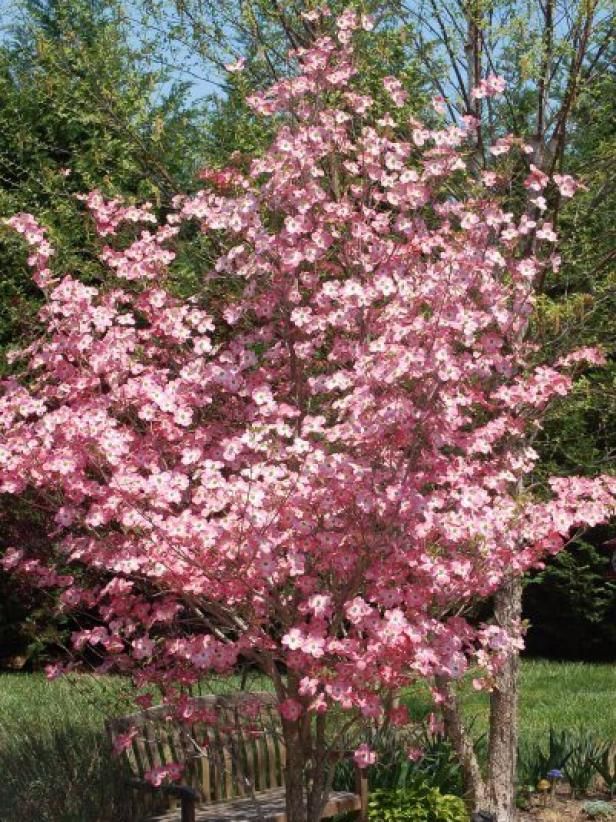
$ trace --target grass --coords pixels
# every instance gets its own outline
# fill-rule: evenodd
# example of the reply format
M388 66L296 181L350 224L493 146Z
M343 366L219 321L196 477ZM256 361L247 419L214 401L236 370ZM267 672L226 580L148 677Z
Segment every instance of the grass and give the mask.
M131 811L131 797L127 795L123 770L119 761L111 757L104 731L104 720L115 713L125 713L129 704L127 683L112 678L74 677L49 683L41 675L7 674L0 677L0 820L29 822L129 822Z
M592 665L584 663L557 663L540 660L529 660L522 663L520 698L520 740L525 741L546 738L550 728L586 731L604 739L616 741L616 712L613 707L616 700L616 665ZM468 717L475 717L478 729L483 730L487 728L488 695L476 692L469 688L465 691L464 704Z
M125 681L115 678L74 677L49 683L40 675L0 674L0 822L128 822L132 811L119 763L111 759L104 733L104 721L108 717L129 711L131 687ZM612 666L525 660L522 664L520 734L522 742L544 741L550 727L573 730L580 728L603 739L616 741L616 713L612 710L616 696L616 668ZM470 686L464 692L465 709L477 735L487 728L487 695L474 692ZM430 710L429 694L425 688L416 688L406 694L414 716L421 716Z
M546 738L550 728L587 731L598 737L616 741L616 712L612 709L616 698L616 666L584 663L561 663L542 660L523 660L521 668L519 734L522 742ZM462 701L465 714L478 735L488 729L489 694L483 692L476 692L469 683L463 687ZM404 699L414 717L420 717L432 710L428 689L420 685L407 691Z

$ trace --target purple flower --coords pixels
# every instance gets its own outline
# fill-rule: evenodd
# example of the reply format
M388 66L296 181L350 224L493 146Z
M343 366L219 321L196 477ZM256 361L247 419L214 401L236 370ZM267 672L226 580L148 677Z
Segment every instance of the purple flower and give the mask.
M548 779L553 780L561 779L563 777L563 773L562 770L558 769L553 769L549 771L547 775Z

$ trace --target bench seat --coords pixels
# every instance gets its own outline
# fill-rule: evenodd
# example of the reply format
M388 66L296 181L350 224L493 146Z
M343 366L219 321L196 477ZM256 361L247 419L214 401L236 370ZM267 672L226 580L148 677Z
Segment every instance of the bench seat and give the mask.
M260 813L256 810L254 800L244 797L197 807L195 816L196 822L286 822L284 787L261 792L254 794L259 803ZM361 810L361 800L357 794L346 792L331 792L322 818L330 818L337 814ZM177 822L180 818L180 812L176 810L159 815L148 817L147 822Z

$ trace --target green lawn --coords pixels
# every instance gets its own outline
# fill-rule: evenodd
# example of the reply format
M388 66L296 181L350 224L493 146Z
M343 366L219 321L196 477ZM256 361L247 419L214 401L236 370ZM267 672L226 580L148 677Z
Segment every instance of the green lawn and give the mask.
M580 663L558 663L541 660L523 660L521 672L520 707L520 737L522 741L540 740L546 737L550 727L572 730L584 729L606 739L616 740L616 666ZM478 734L487 729L489 694L475 691L469 683L463 689L463 703L466 714ZM413 715L420 716L431 709L427 688L419 686L406 692L405 699Z
M98 679L86 676L47 682L42 675L6 674L0 676L0 822L125 822L127 802L118 763L110 760L103 729L106 717L127 712L130 687L123 680L109 677ZM585 729L602 738L616 740L616 666L524 661L522 668L520 729L522 741L543 741L551 725L558 729ZM464 704L469 718L474 718L475 734L485 731L487 717L487 695L475 692L469 687L465 692ZM426 689L415 689L407 695L415 717L430 709Z
M606 739L616 740L616 665L591 665L583 663L557 663L542 661L525 661L522 666L522 674L520 704L520 738L528 740L545 737L550 727L573 730L581 728ZM470 687L465 694L465 705L469 716L477 716L478 727L485 728L487 724L487 711L488 695L473 691Z
M111 759L104 731L104 718L117 713L126 713L126 683L108 678L97 681L87 676L50 682L40 675L0 674L0 821L6 822L129 822L130 797L126 795L125 780L117 761Z

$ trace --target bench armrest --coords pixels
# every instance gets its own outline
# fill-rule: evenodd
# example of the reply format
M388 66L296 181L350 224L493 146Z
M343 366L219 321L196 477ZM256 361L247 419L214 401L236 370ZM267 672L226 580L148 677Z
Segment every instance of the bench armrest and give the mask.
M181 800L181 822L195 822L196 805L200 798L198 792L189 786L183 785L166 785L154 786L145 780L136 778L130 778L129 783L134 789L148 790L162 793Z
M368 781L367 768L361 768L354 759L354 751L350 750L344 750L340 751L330 751L330 759L334 761L352 760L354 765L355 789L355 793L360 797L361 805L360 816L357 822L365 822L368 818Z
M362 769L356 763L355 768L355 792L360 797L361 805L359 820L359 822L365 822L368 818L368 782L367 769Z

